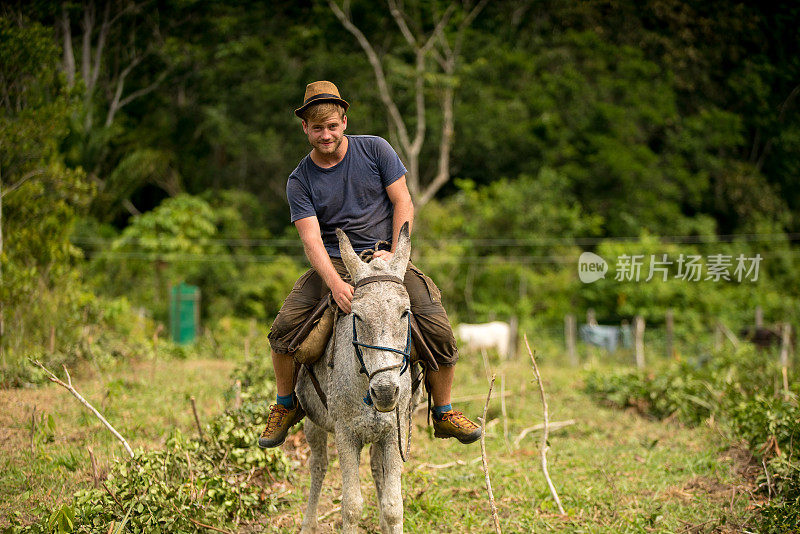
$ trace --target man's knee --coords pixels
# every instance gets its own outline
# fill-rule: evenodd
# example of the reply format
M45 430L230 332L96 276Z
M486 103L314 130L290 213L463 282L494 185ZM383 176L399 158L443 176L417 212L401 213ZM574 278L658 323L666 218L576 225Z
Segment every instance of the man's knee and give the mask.
M327 289L319 275L314 269L310 269L298 279L291 291L285 300L270 329L268 340L273 352L288 353L290 343L307 318L310 311L314 309L324 295Z

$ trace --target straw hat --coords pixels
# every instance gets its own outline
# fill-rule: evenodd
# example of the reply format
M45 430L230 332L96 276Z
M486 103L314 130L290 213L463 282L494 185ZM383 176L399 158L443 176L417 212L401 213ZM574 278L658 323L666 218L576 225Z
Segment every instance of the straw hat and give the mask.
M304 97L304 102L302 106L295 110L295 114L302 119L302 113L311 105L323 102L331 102L341 104L347 112L349 104L344 100L340 96L338 88L332 82L326 81L316 81L307 85Z

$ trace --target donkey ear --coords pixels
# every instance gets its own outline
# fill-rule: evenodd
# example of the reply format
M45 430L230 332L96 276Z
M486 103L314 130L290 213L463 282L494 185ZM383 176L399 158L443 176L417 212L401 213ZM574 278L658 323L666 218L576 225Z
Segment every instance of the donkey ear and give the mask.
M401 228L399 233L397 246L391 261L391 269L400 271L402 276L405 272L408 263L410 258L411 247L410 240L409 222L405 222Z
M362 268L365 265L355 252L345 232L337 227L336 232L339 242L340 253L343 261L354 282Z

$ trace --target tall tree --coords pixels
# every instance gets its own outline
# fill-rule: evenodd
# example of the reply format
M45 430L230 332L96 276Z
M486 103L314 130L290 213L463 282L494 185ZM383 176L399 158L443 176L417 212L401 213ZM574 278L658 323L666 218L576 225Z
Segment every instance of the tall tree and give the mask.
M122 110L136 101L150 95L160 88L175 67L165 52L169 27L175 20L163 22L160 8L151 1L111 0L104 2L86 0L80 3L63 2L58 12L54 14L63 49L62 66L69 88L81 94L82 103L79 136L75 136L81 154L77 162L85 168L100 192L98 210L113 213L114 208L121 205L132 214L139 213L130 198L131 191L150 181L173 195L179 192L179 179L164 162L164 154L151 150L130 150L127 158L113 152L113 143L123 130L115 125Z
M480 0L476 3L465 2L458 8L456 3L448 2L445 7L435 4L429 7L420 2L408 7L396 0L388 0L389 11L403 38L412 51L412 60L404 66L413 73L413 88L409 90L413 96L413 122L404 118L396 94L396 88L392 88L388 82L382 59L364 32L355 24L348 1L341 5L336 0L328 0L328 5L342 25L354 36L365 53L374 72L380 97L389 115L392 137L397 140L400 153L408 165L407 180L410 192L419 206L425 205L450 180L450 159L455 119L453 109L457 83L456 73L465 33L489 0ZM437 167L433 176L421 176L420 157L426 138L428 123L426 104L426 80L438 77L441 87L439 102L442 117Z

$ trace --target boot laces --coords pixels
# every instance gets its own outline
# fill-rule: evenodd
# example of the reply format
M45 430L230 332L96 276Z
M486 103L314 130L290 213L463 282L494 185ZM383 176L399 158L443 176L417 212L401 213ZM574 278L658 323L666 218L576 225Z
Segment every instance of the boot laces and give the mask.
M445 412L442 416L442 421L450 420L453 425L459 428L477 428L477 426L460 412L461 411L452 410L451 411Z
M264 433L268 434L278 429L281 425L283 419L289 410L285 407L279 404L276 404L271 406Z

